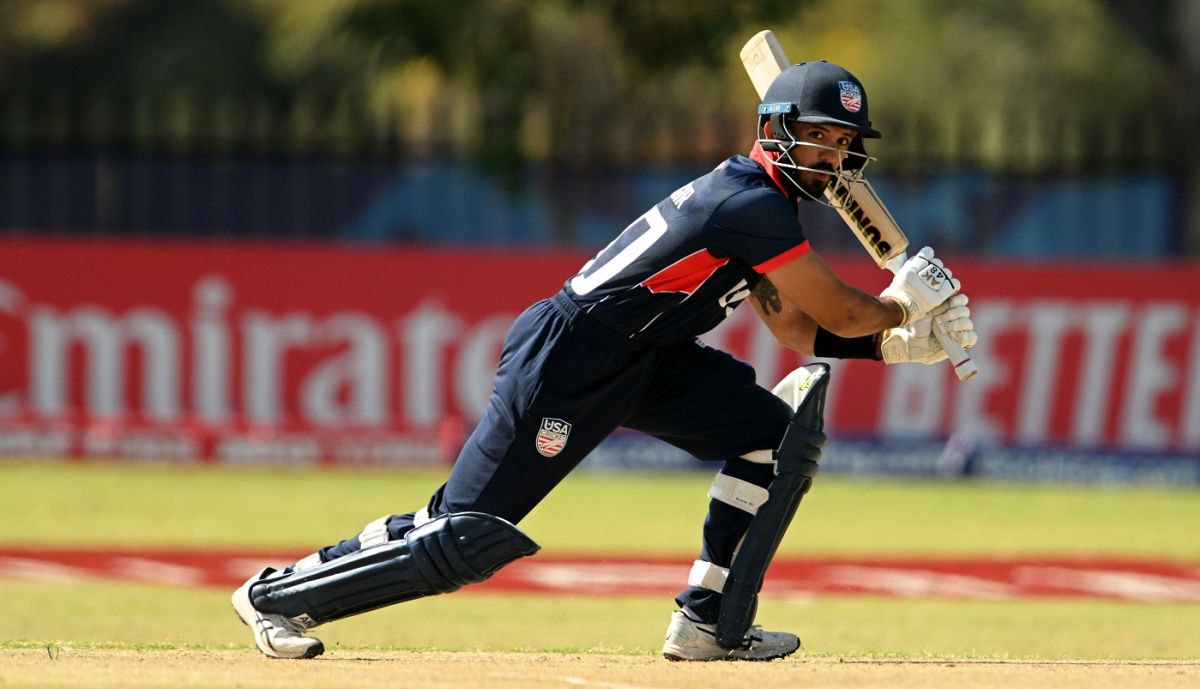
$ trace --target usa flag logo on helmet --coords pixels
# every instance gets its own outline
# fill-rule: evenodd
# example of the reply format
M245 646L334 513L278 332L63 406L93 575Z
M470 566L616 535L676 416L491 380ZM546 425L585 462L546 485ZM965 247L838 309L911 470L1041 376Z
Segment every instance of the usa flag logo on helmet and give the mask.
M840 90L840 99L841 103L846 110L852 113L856 113L862 108L863 100L862 92L858 84L851 81L843 80L838 82Z

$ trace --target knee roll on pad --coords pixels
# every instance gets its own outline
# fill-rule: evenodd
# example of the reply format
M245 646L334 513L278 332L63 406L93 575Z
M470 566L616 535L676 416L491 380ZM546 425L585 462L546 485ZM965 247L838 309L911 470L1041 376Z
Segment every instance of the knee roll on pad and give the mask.
M404 601L456 590L465 585L482 582L511 561L536 553L540 547L516 527L501 518L481 513L465 512L442 516L410 531L403 539L370 547L312 568L262 580L251 588L251 600L258 610L299 619L309 627Z

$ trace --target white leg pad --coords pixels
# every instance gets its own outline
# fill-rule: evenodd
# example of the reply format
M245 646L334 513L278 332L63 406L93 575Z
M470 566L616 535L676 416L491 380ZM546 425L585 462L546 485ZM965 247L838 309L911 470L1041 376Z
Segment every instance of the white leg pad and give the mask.
M367 524L359 535L359 539L360 549L364 549L377 546L382 545L388 542L389 538L387 527L387 522L393 515L386 515Z
M719 472L715 477L709 492L709 497L747 512L752 515L756 514L760 506L766 502L769 496L769 490L754 484Z
M722 592L729 574L729 569L701 560L695 560L688 579L688 585L718 592Z
M423 507L416 511L413 518L414 527L420 527L432 520L427 507Z

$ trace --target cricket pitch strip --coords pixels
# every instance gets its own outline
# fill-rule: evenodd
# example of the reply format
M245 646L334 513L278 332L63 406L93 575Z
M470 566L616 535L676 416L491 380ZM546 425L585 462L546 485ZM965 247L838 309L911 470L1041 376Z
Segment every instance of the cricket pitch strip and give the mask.
M1150 687L1168 689L1200 686L1200 661L1088 661L1050 660L862 659L796 656L775 662L672 663L656 656L577 653L388 652L333 648L320 658L308 661L273 661L249 650L177 650L79 649L51 645L47 647L0 650L0 683L7 689L33 687L87 687L99 689L199 688L247 686L286 689L302 686L336 686L352 688L495 689L693 689L698 686L752 686L758 689L839 687L900 689L926 687L988 688L1002 686L1008 689L1043 687L1105 689Z

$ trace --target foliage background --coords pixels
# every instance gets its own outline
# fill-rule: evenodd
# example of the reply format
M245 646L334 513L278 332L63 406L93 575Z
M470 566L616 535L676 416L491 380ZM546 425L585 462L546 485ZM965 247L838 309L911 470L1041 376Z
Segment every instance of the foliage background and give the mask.
M565 219L581 193L553 181L571 170L708 163L748 146L754 97L735 56L744 39L765 25L773 28L796 60L824 58L848 66L868 85L873 119L886 135L873 149L884 173L965 168L1028 176L1143 170L1165 171L1180 180L1182 228L1177 246L1190 256L1200 255L1200 213L1195 209L1200 151L1200 48L1200 5L1182 0L987 0L965 4L946 0L809 0L745 2L657 0L243 0L6 0L0 6L0 146L13 152L128 151L176 155L283 156L373 160L470 159L513 192L529 182L531 161L549 167L543 181Z

